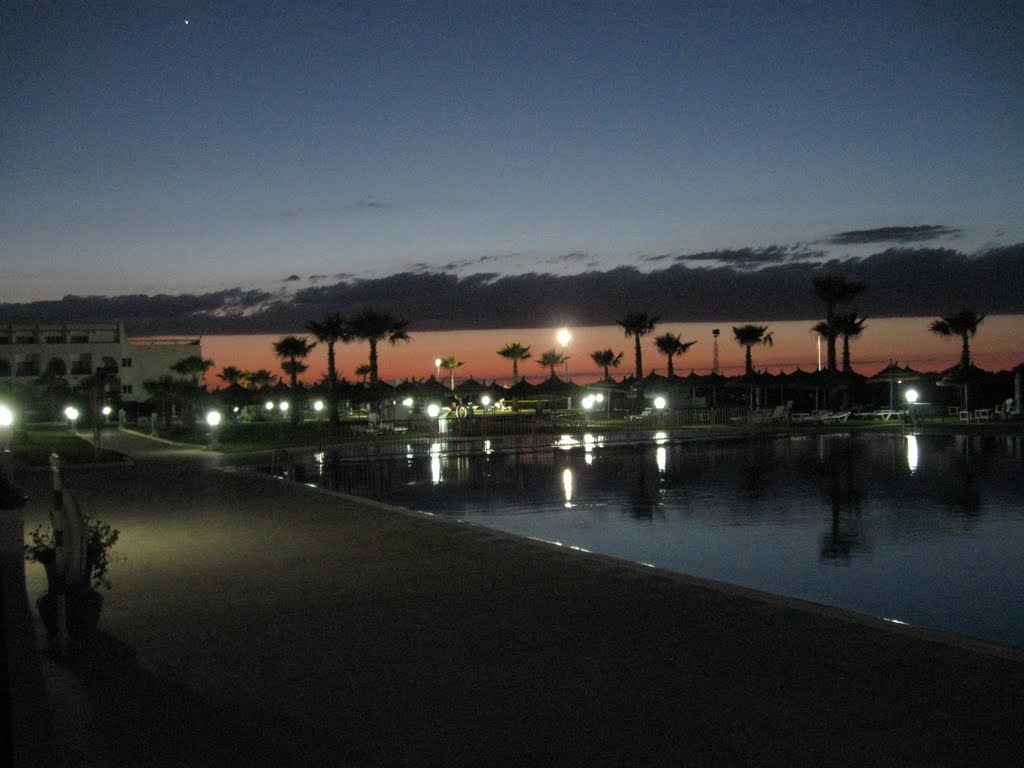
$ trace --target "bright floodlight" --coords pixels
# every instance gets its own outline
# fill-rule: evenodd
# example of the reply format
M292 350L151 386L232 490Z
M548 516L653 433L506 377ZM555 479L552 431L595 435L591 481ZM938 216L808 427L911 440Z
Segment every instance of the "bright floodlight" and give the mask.
M559 344L564 347L568 345L572 337L570 332L567 328L563 328L558 330L556 337Z
M313 405L314 410L319 413L323 410L325 406L322 400L316 400Z
M110 405L105 405L102 409L102 413L104 416L108 416L112 414L112 409Z
M0 427L9 427L13 424L14 418L13 412L5 405L0 405Z
M437 418L440 414L440 408L437 404L431 403L427 408L427 415L431 418Z
M485 407L489 406L491 402L491 397L485 394L480 399L481 404Z
M264 406L267 411L272 411L275 407L273 402L271 401L267 401Z
M407 397L402 401L402 405L406 407L410 407L414 405L414 401L412 397Z
M80 413L74 406L67 406L64 410L64 414L67 419L72 422L76 421L79 417Z
M218 426L221 422L222 418L220 413L216 411L211 411L206 414L206 421L209 426L214 427Z
M596 402L599 403L603 403L604 401L604 396L602 393L598 393L595 397Z
M583 398L581 402L583 408L588 410L594 407L595 401L595 397L592 395L588 395Z
M290 406L288 402L289 401L282 401L279 405L280 410L283 412L289 411L288 410Z
M440 367L443 361L439 358L436 358L434 362L435 362L435 366L438 368Z
M911 388L906 391L904 395L906 401L911 405L917 402L919 394L916 390Z
M654 399L653 403L656 409L661 410L665 408L667 404L666 398L659 396Z

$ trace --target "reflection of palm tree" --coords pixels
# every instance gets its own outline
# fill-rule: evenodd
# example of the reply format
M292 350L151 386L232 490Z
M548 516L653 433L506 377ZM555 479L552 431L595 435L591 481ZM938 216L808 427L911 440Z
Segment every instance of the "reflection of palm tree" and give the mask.
M643 378L641 342L641 337L652 332L660 318L656 316L652 316L642 312L628 313L623 319L616 321L624 330L626 337L635 337L635 376L638 382Z
M507 345L502 349L498 351L499 355L512 361L513 367L512 384L519 382L518 367L518 361L528 359L532 356L530 352L530 347L521 345L518 341Z
M287 336L274 343L273 347L276 356L284 361L281 365L282 370L289 375L293 395L297 395L298 381L298 375L308 368L300 359L305 358L316 345L315 341L310 343L305 337ZM301 412L298 403L293 403L290 417L293 424L297 424L300 418Z
M411 338L406 331L409 324L409 320L399 319L385 312L380 312L372 308L367 308L349 321L349 328L354 337L368 342L369 348L370 383L375 385L379 380L378 353L378 343L382 340L387 340L390 344L395 345L400 342L410 342Z
M827 363L828 369L833 371L837 370L836 357L836 339L839 334L835 332L835 328L833 322L837 305L848 303L867 289L866 284L854 281L849 281L838 275L827 275L813 279L814 292L826 306L826 319L824 328L829 331L829 335L824 335L827 342Z
M319 341L327 345L327 371L329 414L329 422L334 429L339 425L337 382L338 382L336 365L335 344L339 341L346 343L352 340L352 335L343 317L338 313L331 313L322 321L310 321L306 327Z
M622 352L616 353L610 349L605 349L591 353L591 358L597 365L602 367L604 371L604 380L607 381L611 379L609 371L610 367L618 368L623 356Z
M739 345L745 347L745 374L749 375L753 373L752 356L752 347L756 345L773 346L772 333L767 333L768 326L746 325L738 327L733 327L734 336Z
M673 360L674 356L683 354L696 343L696 341L682 342L680 334L666 333L659 336L654 339L656 347L659 351L667 357L667 373L670 378L675 375L674 371Z
M540 365L549 368L551 374L550 378L556 378L556 367L566 362L568 358L556 350L552 349L544 353L536 362Z
M956 313L940 318L931 323L930 330L938 335L945 337L959 336L963 342L959 366L965 370L971 366L969 339L974 336L986 315L976 313L973 309L963 308Z
M454 370L464 365L463 361L458 360L455 356L450 356L441 360L440 366L448 371L450 378L450 387L453 391L455 387L454 380Z

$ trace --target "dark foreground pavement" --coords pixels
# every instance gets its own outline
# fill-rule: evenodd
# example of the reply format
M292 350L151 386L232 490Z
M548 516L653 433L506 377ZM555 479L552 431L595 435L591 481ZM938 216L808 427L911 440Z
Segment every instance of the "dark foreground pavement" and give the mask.
M1024 653L920 633L836 611L762 596L457 524L389 511L219 466L223 460L119 434L107 442L136 456L133 466L71 469L66 475L84 510L120 528L121 538L97 641L59 664L42 654L55 732L55 764L71 766L350 766L1021 765L1024 759ZM27 524L47 519L49 476L38 472L27 477L32 495ZM33 601L45 586L41 567L27 565L28 592Z

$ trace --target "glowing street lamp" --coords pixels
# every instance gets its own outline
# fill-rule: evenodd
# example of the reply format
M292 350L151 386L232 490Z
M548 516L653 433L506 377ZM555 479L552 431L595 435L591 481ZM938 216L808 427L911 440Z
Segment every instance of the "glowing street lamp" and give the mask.
M325 407L323 401L318 399L313 403L313 408L317 415L319 420L321 414Z
M282 416L286 414L290 407L289 401L281 401L279 404L279 409L282 414Z
M440 369L442 362L443 362L441 358L436 358L434 362L436 370L436 379L440 381Z
M664 410L667 404L666 399L662 396L655 397L653 402L654 406L657 410Z
M211 410L206 415L206 421L211 430L210 435L210 447L213 448L218 445L217 434L217 429L223 419L219 412Z
M908 405L909 414L912 423L916 423L914 410L914 406L917 402L919 398L919 394L916 389L910 388L905 391L904 397Z
M10 439L11 429L14 422L14 415L12 410L4 404L0 403L0 450L6 453ZM10 458L5 455L5 459Z
M440 406L435 403L428 404L427 411L426 411L429 418L434 419L438 418L440 414Z
M75 423L81 414L78 409L70 405L65 408L63 412L69 423L71 431L75 432Z
M267 401L264 406L266 411L269 413L273 411L275 407L275 404L271 401Z

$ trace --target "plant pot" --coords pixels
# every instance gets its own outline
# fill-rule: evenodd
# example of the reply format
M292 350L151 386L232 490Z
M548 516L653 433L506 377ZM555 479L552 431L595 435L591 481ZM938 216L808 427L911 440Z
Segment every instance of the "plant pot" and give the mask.
M82 637L95 632L98 626L104 596L94 589L86 587L69 588L65 596L66 620L66 632L71 637ZM51 639L57 635L57 594L48 591L37 600L36 605L44 625Z

